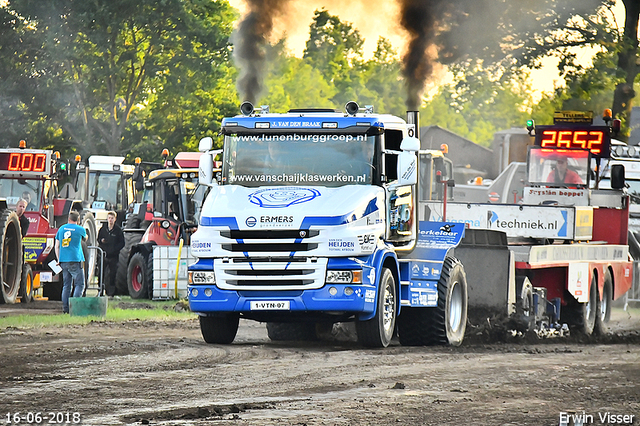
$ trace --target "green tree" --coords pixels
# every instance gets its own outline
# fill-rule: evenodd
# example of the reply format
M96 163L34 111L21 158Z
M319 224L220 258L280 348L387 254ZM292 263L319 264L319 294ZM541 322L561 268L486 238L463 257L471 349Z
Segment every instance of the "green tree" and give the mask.
M136 134L145 123L140 119L152 117L151 106L163 112L180 108L198 108L206 99L193 93L203 93L214 87L216 79L223 77L230 50L228 42L235 13L226 1L190 0L99 0L84 2L71 2L64 0L16 0L3 7L5 13L14 18L13 26L2 26L0 61L11 63L14 71L9 78L14 90L7 93L19 101L29 114L32 123L42 122L45 128L60 128L73 149L85 155L98 152L119 155L130 150L131 141L124 140L126 134ZM164 129L178 141L184 116L171 116ZM17 33L21 42L8 48L6 41L14 37ZM170 127L170 121L174 122L173 133Z

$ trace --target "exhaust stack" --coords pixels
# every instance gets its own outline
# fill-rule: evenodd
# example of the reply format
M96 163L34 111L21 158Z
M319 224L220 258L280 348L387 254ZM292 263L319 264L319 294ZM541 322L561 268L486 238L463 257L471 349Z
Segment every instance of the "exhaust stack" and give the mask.
M419 130L419 111L415 110L417 111L407 111L407 123L410 125L414 124L413 132L411 128L409 130L409 136L411 137L415 137L419 139L420 139Z

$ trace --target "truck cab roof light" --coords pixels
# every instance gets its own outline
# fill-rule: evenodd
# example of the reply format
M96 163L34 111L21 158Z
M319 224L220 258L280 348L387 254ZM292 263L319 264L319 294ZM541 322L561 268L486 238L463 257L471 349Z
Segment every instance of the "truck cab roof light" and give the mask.
M607 122L611 121L612 117L612 110L607 108L603 112L603 117L602 117L605 122Z
M26 148L26 141L24 140L20 140L19 144L19 148L23 149Z
M75 162L77 162L77 163L81 161L81 157L80 155L76 155L75 158Z
M255 128L260 129L269 129L270 127L270 123L268 122L256 122L255 124Z
M141 163L141 159L140 157L136 157L134 161L136 165L137 165Z
M441 144L440 149L444 154L447 154L448 152L448 145L446 144Z
M60 153L59 151L55 151L53 154L56 160L59 160L60 158Z
M161 155L165 158L169 156L169 150L166 148L165 147L162 151Z
M338 127L338 123L336 122L323 122L322 124L322 128L332 129L336 129Z

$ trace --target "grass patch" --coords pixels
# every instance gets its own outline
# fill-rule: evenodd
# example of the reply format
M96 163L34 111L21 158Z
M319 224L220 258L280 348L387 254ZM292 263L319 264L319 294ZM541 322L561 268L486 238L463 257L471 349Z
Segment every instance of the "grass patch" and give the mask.
M131 320L152 321L169 321L194 319L196 315L188 310L188 304L184 301L143 301L139 301L128 298L123 298L119 300L110 300L107 308L106 319L95 316L71 316L67 314L38 314L37 309L31 314L9 316L0 318L0 331L9 328L40 328L53 326L78 325L88 324L93 321L101 321L122 322Z

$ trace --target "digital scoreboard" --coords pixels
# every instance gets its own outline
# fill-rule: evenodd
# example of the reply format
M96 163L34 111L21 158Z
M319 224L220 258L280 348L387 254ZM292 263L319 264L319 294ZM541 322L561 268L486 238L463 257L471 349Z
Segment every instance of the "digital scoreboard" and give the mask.
M0 150L0 175L7 176L16 176L21 177L49 175L51 172L51 152L44 150L9 149Z
M609 158L611 140L609 127L605 126L573 125L539 125L535 127L535 145L543 148L562 149L580 149L589 150L594 158Z

